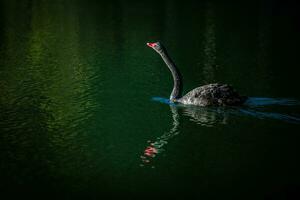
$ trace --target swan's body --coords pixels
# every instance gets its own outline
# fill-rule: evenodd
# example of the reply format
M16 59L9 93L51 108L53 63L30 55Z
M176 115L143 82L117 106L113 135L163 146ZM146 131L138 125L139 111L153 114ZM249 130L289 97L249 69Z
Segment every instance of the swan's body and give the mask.
M196 88L189 92L184 96L178 99L174 99L173 102L178 102L184 104L196 105L201 106L205 106L216 105L220 106L229 105L240 105L245 102L246 98L247 97L241 97L232 87L225 84L221 84L215 83L213 84L203 85L203 86Z
M229 106L240 105L246 101L247 97L241 96L230 86L226 84L219 84L217 83L205 85L196 88L192 90L185 95L181 97L182 85L182 79L178 69L170 57L167 53L165 48L158 42L154 43L147 43L148 46L152 48L158 53L159 53L171 72L173 77L174 83L173 89L170 98L171 101L184 104L202 106L208 106L212 105L221 106L231 105Z

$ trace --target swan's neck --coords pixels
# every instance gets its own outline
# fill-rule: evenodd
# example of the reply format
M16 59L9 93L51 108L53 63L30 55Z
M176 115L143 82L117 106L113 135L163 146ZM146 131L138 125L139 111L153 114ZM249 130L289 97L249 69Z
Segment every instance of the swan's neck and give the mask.
M173 89L171 94L170 96L170 100L175 100L181 97L182 87L182 78L180 73L178 69L170 57L167 53L166 50L163 50L160 54L162 58L170 70L171 71L174 83Z

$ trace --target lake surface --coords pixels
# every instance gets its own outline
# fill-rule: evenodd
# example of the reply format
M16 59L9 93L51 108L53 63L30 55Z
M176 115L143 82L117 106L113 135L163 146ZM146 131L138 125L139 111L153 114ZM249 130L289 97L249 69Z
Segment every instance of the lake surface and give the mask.
M299 43L299 24L296 18L297 6L288 1L248 1L229 3L186 1L180 3L173 1L114 1L100 2L72 1L2 0L0 7L0 191L15 195L42 197L80 198L99 199L104 196L138 196L142 198L197 197L204 199L259 199L276 198L281 199L299 190L300 183L299 142L300 136ZM172 87L172 77L160 57L145 44L159 40L163 42L184 76L184 93L200 85L215 82L231 84L241 93L250 97L244 106L235 108L205 108L172 104L168 100Z

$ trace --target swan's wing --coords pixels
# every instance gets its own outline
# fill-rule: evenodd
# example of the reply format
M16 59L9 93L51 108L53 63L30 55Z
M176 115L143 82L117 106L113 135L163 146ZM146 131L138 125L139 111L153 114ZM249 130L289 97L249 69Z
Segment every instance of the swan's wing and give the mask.
M210 84L195 88L180 99L177 101L186 104L190 104L203 106L214 105L232 105L237 104L240 100L241 102L241 98L237 92L230 86L226 84L220 84L214 83L216 84Z
M211 91L215 88L215 84L208 84L210 85L205 85L194 89L189 92L177 101L184 104L188 104L204 106L211 105L213 100L212 97Z

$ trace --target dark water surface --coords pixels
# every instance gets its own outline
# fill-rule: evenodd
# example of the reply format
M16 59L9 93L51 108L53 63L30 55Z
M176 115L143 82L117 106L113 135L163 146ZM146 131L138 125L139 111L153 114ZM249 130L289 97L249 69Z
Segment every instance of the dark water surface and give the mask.
M93 198L97 199L109 195L153 197L195 196L204 199L263 199L275 197L281 199L298 191L300 184L299 142L300 137L299 46L299 24L296 18L297 6L288 1L245 1L230 3L199 1L110 1L104 2L72 1L2 0L0 9L0 191L15 194L48 197ZM144 44L158 40L163 41L184 76L184 93L205 83L218 82L231 84L243 94L250 96L245 106L237 108L202 108L170 104L167 99L172 87L171 75L158 55Z

